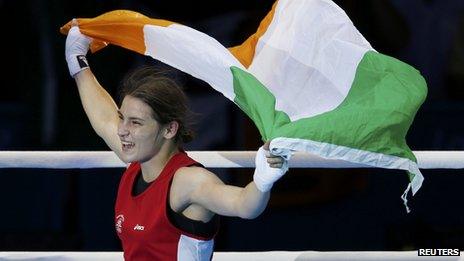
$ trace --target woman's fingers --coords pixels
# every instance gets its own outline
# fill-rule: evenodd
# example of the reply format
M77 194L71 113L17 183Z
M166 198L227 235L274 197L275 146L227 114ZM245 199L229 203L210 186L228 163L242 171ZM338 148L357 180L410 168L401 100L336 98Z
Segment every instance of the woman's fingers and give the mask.
M264 152L267 162L271 168L282 168L283 164L284 164L284 160L283 158L279 156L275 156L270 153L269 149L270 141L267 141L263 146Z
M271 166L269 167L274 168L282 168L283 164L284 163L273 163L269 165Z
M267 163L268 163L270 167L275 168L281 168L284 162L284 159L282 157L278 156L270 156L265 158L267 158Z
M278 163L283 163L284 159L282 157L278 156L270 156L272 157L267 157L267 161L269 164Z

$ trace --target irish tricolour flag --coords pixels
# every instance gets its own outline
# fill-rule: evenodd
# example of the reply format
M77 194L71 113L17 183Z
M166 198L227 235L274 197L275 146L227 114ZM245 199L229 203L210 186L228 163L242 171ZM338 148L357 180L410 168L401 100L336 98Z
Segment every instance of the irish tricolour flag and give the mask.
M330 159L339 159L376 167L407 170L409 174L410 183L402 197L406 201L406 195L411 188L414 195L421 186L423 178L418 168L416 158L406 144L405 137L416 113L426 96L426 84L419 72L412 67L396 59L376 52L358 31L342 9L329 0L279 0L262 21L256 33L251 36L241 45L227 49L210 36L183 25L166 20L152 19L135 12L122 10L110 12L91 19L77 19L81 32L93 38L92 51L96 51L108 44L114 44L154 58L204 81L236 104L254 121L264 140L272 140L271 147L274 153L287 156L296 151L304 151ZM70 27L70 22L60 29L66 34Z

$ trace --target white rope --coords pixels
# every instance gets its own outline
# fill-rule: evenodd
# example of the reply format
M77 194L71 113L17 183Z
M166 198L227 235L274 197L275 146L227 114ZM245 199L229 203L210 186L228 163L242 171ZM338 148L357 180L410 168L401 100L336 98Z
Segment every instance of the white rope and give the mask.
M68 169L79 168L83 169L94 168L108 168L123 167L127 166L111 151L0 151L0 168L37 168L60 169ZM189 151L188 155L208 168L254 168L254 161L255 151ZM464 169L464 151L415 151L419 167L423 169ZM328 160L317 156L304 153L296 153L292 158L290 162L290 168L369 168L369 166L352 163L340 160Z
M330 252L308 251L270 251L268 252L215 252L213 256L213 261L233 261L237 260L246 261L330 261L366 261L370 260L385 261L428 261L433 260L456 261L464 261L463 253L459 252L460 256L418 256L418 251L350 251ZM18 260L41 261L56 261L60 260L73 261L85 261L89 260L100 261L124 261L122 252L0 252L0 260Z

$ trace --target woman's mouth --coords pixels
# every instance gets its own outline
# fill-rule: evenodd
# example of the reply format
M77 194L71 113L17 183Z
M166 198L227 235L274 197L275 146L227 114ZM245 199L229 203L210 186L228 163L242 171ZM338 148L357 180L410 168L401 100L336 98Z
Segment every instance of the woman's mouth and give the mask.
M135 144L130 142L123 141L121 142L122 144L122 149L123 151L127 151L131 149L135 146Z

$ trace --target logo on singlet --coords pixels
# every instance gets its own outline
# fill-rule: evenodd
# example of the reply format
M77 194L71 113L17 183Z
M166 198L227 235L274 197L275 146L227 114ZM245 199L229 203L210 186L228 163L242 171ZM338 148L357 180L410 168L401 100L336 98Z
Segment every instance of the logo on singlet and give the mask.
M133 229L136 230L143 231L144 230L144 226L142 226L138 224L137 223Z
M124 215L120 214L121 215L116 216L116 220L115 225L116 230L118 233L122 233L122 224L124 221Z

